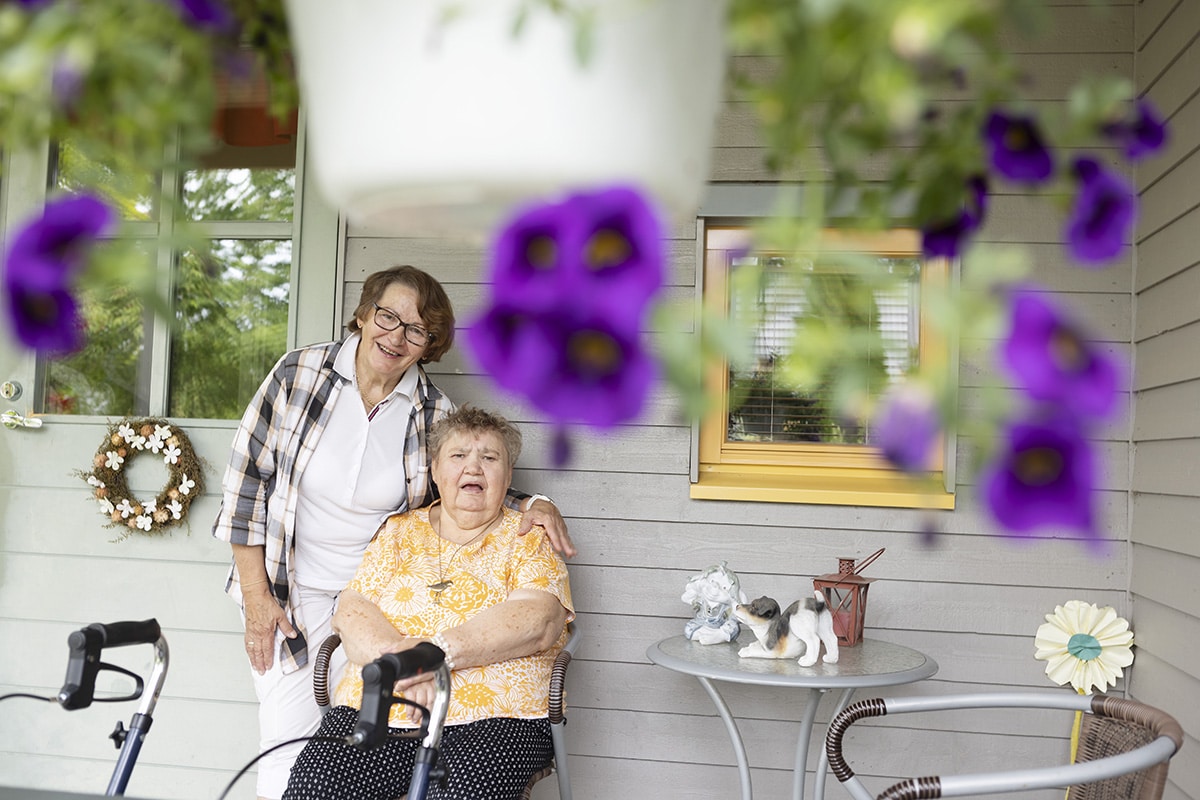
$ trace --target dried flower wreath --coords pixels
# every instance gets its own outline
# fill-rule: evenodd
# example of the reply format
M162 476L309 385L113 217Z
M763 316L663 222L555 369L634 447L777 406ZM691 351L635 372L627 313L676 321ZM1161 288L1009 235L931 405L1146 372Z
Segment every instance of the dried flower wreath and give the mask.
M159 534L164 529L184 522L190 503L203 492L202 463L184 432L161 418L126 419L112 426L93 458L91 470L78 473L92 488L92 493L110 526L123 526L130 530L120 538L132 533ZM146 453L161 457L168 472L167 483L154 499L142 501L134 497L128 485L126 471L128 463L137 456Z

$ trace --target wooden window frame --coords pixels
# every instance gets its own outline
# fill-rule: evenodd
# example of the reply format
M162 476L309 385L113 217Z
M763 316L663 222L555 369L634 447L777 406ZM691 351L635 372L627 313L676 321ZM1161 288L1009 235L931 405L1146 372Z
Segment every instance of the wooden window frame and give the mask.
M936 462L926 475L915 477L891 468L875 447L861 445L737 442L726 441L729 390L727 361L718 360L706 367L705 390L718 401L698 424L696 433L697 457L690 490L691 498L775 502L947 509L954 508L953 477L954 439L946 436L938 449ZM725 222L699 225L703 285L701 302L707 314L725 316L729 308L728 255L745 247L747 226ZM826 231L821 238L823 250L850 249L900 257L920 256L920 234L909 229L867 234ZM923 366L946 369L952 363L950 343L933 328L924 311L930 304L922 300L918 356ZM921 297L949 288L954 266L945 259L925 260L921 280Z

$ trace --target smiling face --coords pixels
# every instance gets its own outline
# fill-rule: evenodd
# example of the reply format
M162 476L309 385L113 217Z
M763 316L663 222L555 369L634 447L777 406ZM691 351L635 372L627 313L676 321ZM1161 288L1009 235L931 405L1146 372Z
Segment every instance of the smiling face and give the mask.
M418 346L406 340L403 325L390 332L375 323L375 308L369 307L358 318L362 338L356 356L359 384L384 383L393 386L403 376L404 372L424 354L428 346ZM401 283L392 283L382 294L377 304L405 323L426 326L417 311L417 294L415 290Z
M503 440L498 432L487 430L481 431L459 430L449 435L431 460L431 475L442 497L442 507L464 529L490 520L499 514L513 474L509 456Z

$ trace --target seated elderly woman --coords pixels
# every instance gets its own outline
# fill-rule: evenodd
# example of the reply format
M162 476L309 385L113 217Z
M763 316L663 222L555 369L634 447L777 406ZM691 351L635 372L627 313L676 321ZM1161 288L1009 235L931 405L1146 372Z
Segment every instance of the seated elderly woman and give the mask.
M441 758L450 776L445 788L431 783L430 799L519 798L530 777L550 763L553 752L548 716L548 688L554 659L567 640L566 625L574 617L566 567L540 526L518 536L521 516L503 505L521 445L521 433L504 418L466 405L439 421L430 432L431 474L442 498L428 507L391 516L380 527L355 576L341 596L333 623L350 663L335 688L332 707L321 724L317 737L343 737L353 732L362 700L361 667L386 653L401 652L429 640L442 649L452 670L450 706L441 742ZM285 800L396 798L407 791L418 739L390 737L384 747L363 751L335 741L310 740L292 769ZM429 708L435 688L426 675L396 684L404 697ZM416 727L420 713L399 702L391 708L391 730Z

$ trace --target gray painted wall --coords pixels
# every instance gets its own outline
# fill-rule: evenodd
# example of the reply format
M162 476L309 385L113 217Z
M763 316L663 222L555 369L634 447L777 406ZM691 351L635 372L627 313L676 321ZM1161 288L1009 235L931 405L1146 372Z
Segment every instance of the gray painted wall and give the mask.
M1054 28L1036 42L1011 41L1027 64L1039 99L1060 99L1073 78L1087 72L1134 76L1173 119L1176 135L1168 154L1138 172L1144 207L1137 251L1105 271L1083 270L1069 264L1060 246L1057 214L1007 187L995 201L983 240L1027 244L1042 282L1082 317L1103 346L1138 359L1135 413L1097 434L1106 459L1099 506L1111 554L1101 559L1052 531L1022 543L996 537L966 481L955 512L701 501L687 498L691 432L669 390L658 391L644 420L605 437L581 435L573 464L560 472L546 468L550 429L487 386L460 347L432 372L454 399L496 407L522 424L529 442L516 484L554 496L566 514L580 552L570 565L585 640L569 677L570 738L576 797L728 798L739 787L731 748L710 701L696 682L649 664L646 645L679 632L690 611L679 596L688 577L718 560L728 560L750 594L799 595L813 575L834 570L838 557L888 549L874 565L867 635L922 649L942 666L936 678L893 694L927 694L1020 687L1054 689L1033 657L1033 633L1054 606L1074 598L1111 606L1132 621L1140 645L1129 683L1136 697L1171 708L1195 738L1197 689L1196 646L1200 601L1195 588L1197 550L1185 522L1200 515L1197 442L1200 437L1200 310L1196 302L1197 260L1185 234L1196 222L1200 99L1196 98L1197 0L1154 0L1096 15L1080 0L1053 7ZM225 423L179 420L212 466L209 494L191 507L192 532L113 543L72 471L87 463L104 429L103 420L52 419L41 432L0 432L0 691L54 691L61 683L67 633L88 622L156 615L166 628L174 661L165 692L129 790L131 797L214 798L255 749L256 721L236 610L220 591L228 550L208 537L219 473L232 433ZM852 743L855 768L876 791L900 775L931 773L966 761L985 769L1049 762L1065 756L1070 722L1058 716L1002 714L885 719L859 726ZM114 705L68 714L52 705L13 700L0 716L0 783L102 792L115 759L107 732L133 710ZM482 304L481 245L432 239L389 238L351 227L344 244L343 320L369 272L392 263L417 263L445 282L461 319L469 320ZM742 723L759 798L787 796L800 706L789 692L730 686L725 696ZM734 98L720 118L712 174L714 182L768 182L750 110ZM669 245L672 294L691 297L698 275L694 224L674 226ZM1172 767L1171 799L1196 796L1200 758L1193 739ZM962 404L975 403L986 375L968 363L962 369ZM965 476L972 442L960 441L958 460ZM26 363L4 348L0 367ZM536 796L556 797L553 781L544 781ZM161 476L145 475L145 488L157 488ZM248 779L233 796L252 796ZM828 720L829 699L817 719Z
M1142 211L1136 234L1137 252L1134 274L1134 355L1136 367L1131 496L1130 594L1138 654L1129 684L1132 697L1173 711L1188 735L1182 753L1173 760L1166 800L1200 797L1200 645L1200 543L1196 536L1200 507L1200 246L1195 227L1200 220L1200 95L1196 78L1200 73L1200 2L1151 0L1137 6L1134 21L1137 90L1151 99L1170 121L1173 137L1163 155L1138 168L1136 176Z

